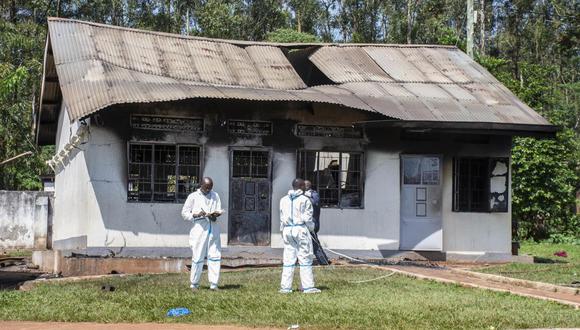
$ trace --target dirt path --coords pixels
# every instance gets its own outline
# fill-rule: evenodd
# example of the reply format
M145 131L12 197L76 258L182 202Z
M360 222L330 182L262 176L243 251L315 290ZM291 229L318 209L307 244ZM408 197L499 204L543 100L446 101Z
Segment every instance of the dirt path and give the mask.
M569 291L557 292L544 288L531 287L514 281L511 283L502 282L488 278L480 278L477 273L469 274L469 272L457 273L447 268L434 268L414 266L381 266L380 268L416 278L425 279L448 283L455 283L467 287L487 289L495 291L509 292L513 294L541 299L554 301L575 307L576 309L580 308L580 295ZM522 283L527 281L518 281Z
M0 321L0 329L21 330L102 330L201 330L205 329L214 330L256 330L277 329L275 328L255 328L232 326L219 326L201 325L179 324L155 323L121 323L109 324L84 322L76 323L54 322L40 322L18 321Z

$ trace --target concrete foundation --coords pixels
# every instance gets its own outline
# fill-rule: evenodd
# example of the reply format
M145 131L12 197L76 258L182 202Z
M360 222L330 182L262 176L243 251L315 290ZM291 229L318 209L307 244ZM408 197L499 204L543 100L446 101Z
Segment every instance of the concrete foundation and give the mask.
M514 255L507 253L474 253L452 252L446 252L446 261L456 263L507 263L511 262L524 263L534 263L534 259L533 256L525 255Z
M140 257L118 256L112 257L81 254L71 251L48 250L50 251L33 251L32 262L37 265L41 271L66 276L79 276L113 274L158 273L172 273L188 271L191 263L190 257ZM335 254L327 250L328 257L335 260L341 258L345 255L356 259L374 263L396 263L402 261L409 261L426 262L437 261L457 263L495 263L518 262L533 262L533 258L528 256L512 256L508 254L495 254L467 255L439 252L385 251L337 250ZM282 249L263 247L229 247L222 250L222 267L252 267L279 266L282 262Z

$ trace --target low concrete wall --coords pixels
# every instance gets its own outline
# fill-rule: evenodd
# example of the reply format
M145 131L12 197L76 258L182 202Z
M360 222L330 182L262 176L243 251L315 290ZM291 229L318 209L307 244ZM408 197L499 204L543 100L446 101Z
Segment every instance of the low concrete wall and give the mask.
M52 218L52 210L53 192L27 191L0 191L0 249L45 249L50 248L50 229Z

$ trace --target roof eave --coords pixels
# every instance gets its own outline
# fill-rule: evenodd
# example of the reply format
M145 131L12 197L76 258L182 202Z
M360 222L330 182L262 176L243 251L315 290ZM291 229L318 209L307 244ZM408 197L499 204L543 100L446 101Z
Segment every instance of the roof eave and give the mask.
M49 77L48 74L49 58L51 46L50 33L47 33L47 36L45 45L41 83L41 87L38 110L37 108L35 115L35 125L34 129L35 137L35 143L41 146L54 144L56 139L56 129L57 121L48 121L42 120L51 113L44 113L52 109L52 111L56 111L56 118L58 118L58 113L60 110L61 98L53 99L46 99L46 90L47 86L51 85L56 88L60 89L58 77Z
M508 135L513 136L522 136L544 138L554 138L561 128L557 126L549 124L518 124L506 123L484 122L452 122L430 121L409 121L387 119L387 120L362 121L352 123L356 127L393 127L405 129L413 129L428 130L451 133L473 134Z

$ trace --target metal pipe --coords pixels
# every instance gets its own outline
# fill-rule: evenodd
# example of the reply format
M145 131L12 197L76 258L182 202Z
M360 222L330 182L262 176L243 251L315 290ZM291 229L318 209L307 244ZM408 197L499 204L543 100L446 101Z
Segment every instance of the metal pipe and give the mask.
M0 165L4 165L17 159L25 156L32 155L33 153L32 151L28 151L23 153L8 159L1 162Z

